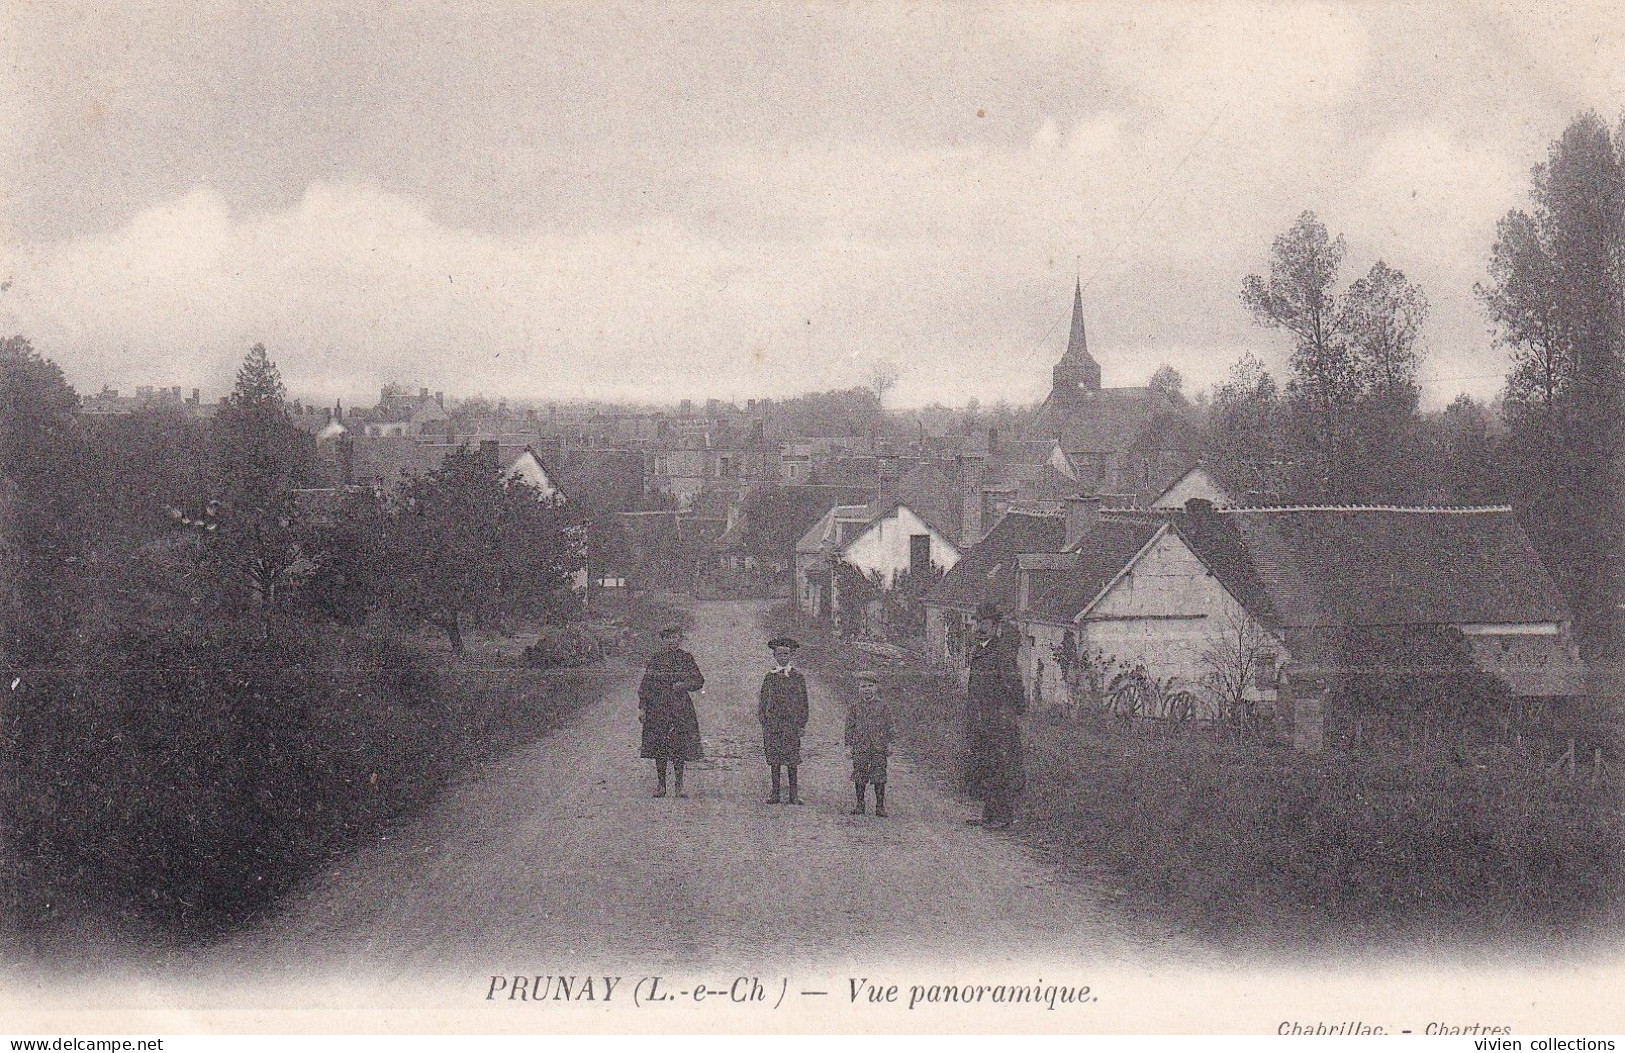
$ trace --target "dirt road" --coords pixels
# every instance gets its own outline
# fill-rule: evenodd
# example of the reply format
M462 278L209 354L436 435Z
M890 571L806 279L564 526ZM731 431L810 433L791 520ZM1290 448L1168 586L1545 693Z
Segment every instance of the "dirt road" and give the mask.
M263 927L214 952L213 966L232 974L277 967L372 982L472 969L484 972L689 967L709 963L844 967L870 962L1055 960L1121 964L1173 949L1132 935L1103 905L1099 889L1066 881L1006 835L964 825L970 808L903 760L893 759L889 819L850 816L849 764L841 743L844 711L825 685L812 681L800 807L770 804L754 700L769 657L760 639L758 602L701 603L689 643L708 680L697 701L708 758L690 769L687 800L652 799L652 766L638 757L635 680L619 680L560 732L491 766L448 793L431 813L302 891Z

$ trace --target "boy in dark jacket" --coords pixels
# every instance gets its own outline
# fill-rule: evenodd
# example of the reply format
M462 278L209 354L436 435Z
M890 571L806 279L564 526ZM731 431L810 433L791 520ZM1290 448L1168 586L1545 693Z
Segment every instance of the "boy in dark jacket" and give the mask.
M800 760L800 741L809 717L808 691L804 675L792 665L793 654L799 647L798 641L782 635L768 642L777 664L764 678L759 697L758 716L763 729L765 757L771 776L771 793L767 803L781 803L781 767L787 771L789 793L784 803L801 804L797 790L797 773Z
M866 671L858 673L859 697L848 710L844 741L851 750L857 804L851 814L866 814L867 785L874 784L875 816L886 817L885 796L889 747L893 734L892 722L888 707L879 696L878 675Z

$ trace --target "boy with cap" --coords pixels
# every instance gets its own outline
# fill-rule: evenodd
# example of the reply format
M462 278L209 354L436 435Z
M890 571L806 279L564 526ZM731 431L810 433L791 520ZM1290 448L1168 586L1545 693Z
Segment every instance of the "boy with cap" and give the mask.
M765 675L759 696L758 717L763 729L765 757L771 776L771 793L767 803L781 803L781 767L788 771L788 795L784 803L801 804L797 791L797 773L800 760L800 741L809 717L808 693L804 675L792 666L792 656L799 646L797 641L787 636L781 636L768 641L775 660L775 667Z
M886 817L885 792L889 746L893 732L889 709L879 695L879 678L874 672L864 671L857 674L860 695L847 712L844 742L851 750L857 803L851 814L861 815L866 813L866 791L869 784L874 784L875 816Z

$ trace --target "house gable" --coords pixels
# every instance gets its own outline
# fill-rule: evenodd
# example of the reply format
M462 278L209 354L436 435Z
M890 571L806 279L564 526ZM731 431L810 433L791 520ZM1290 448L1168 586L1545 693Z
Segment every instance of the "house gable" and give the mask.
M1234 597L1176 531L1166 529L1159 532L1086 609L1079 613L1077 621L1194 620L1246 612L1242 604Z
M535 487L541 494L544 500L553 501L562 504L566 499L562 491L552 478L533 449L527 447L509 466L505 476L511 479L516 478Z
M1038 514L1022 511L1010 511L1005 514L988 534L964 555L926 599L930 603L970 611L984 601L996 602L1009 611L1018 607L1017 583L1020 557L1028 553L1052 553L1059 550L1065 538L1065 521L1059 514Z
M840 558L866 575L878 573L889 587L899 573L910 568L912 537L928 536L931 563L942 570L950 570L959 562L960 554L944 532L931 525L905 505L898 504L885 514L872 520L861 531L843 543Z
M1182 474L1151 502L1150 507L1159 510L1183 510L1190 499L1206 500L1217 507L1225 507L1235 503L1231 495L1225 491L1205 468L1197 465Z
M1255 699L1274 698L1272 670L1287 657L1284 641L1241 603L1199 557L1176 530L1163 530L1149 543L1078 619L1086 646L1129 666L1143 665L1151 675L1197 694L1241 638L1254 656L1269 656L1260 662L1261 681L1252 685L1247 693Z

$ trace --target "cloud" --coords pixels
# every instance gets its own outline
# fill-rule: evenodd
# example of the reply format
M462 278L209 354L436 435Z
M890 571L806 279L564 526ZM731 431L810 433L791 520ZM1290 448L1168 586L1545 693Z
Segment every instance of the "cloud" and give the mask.
M1275 336L1253 328L1236 301L1242 276L1264 267L1271 238L1308 207L1349 238L1353 263L1381 256L1422 283L1435 307L1427 338L1456 375L1500 370L1472 296L1496 217L1513 205L1575 99L1608 88L1620 67L1591 56L1592 25L1460 8L1292 4L1115 5L1017 3L1006 7L813 8L805 20L677 4L656 28L628 37L626 9L520 8L489 18L310 5L271 21L218 12L177 35L171 14L29 14L1 71L19 103L0 117L19 143L5 158L0 261L17 283L0 301L4 323L28 332L80 382L224 384L249 343L270 344L297 391L358 397L385 380L530 395L763 395L860 382L863 361L897 361L900 401L1039 398L1062 345L1073 277L1083 277L1092 344L1111 383L1136 384L1166 360L1195 388L1217 381L1244 350L1282 351ZM1598 54L1614 55L1620 33L1609 30Z

